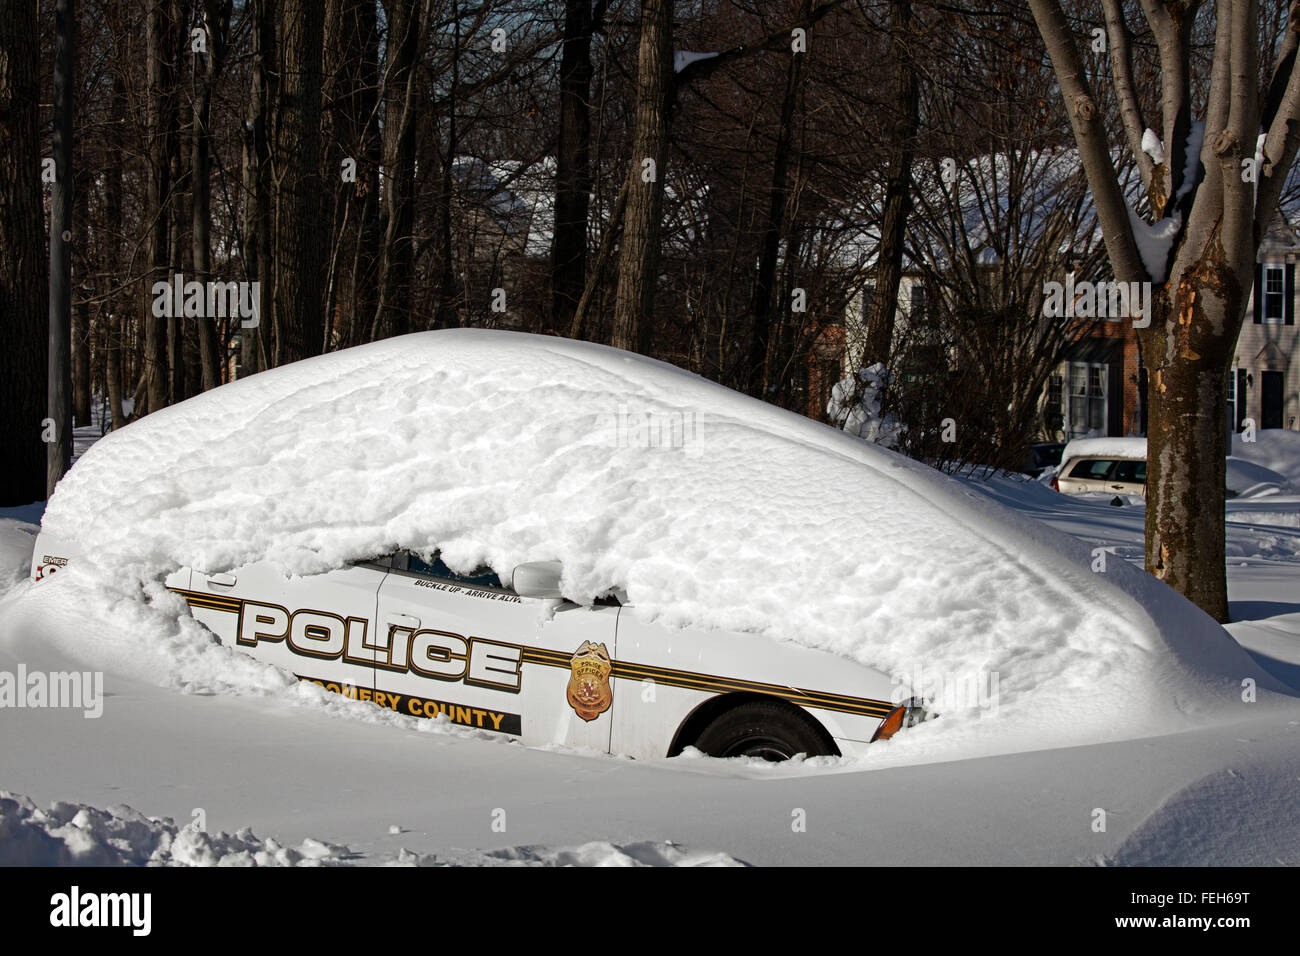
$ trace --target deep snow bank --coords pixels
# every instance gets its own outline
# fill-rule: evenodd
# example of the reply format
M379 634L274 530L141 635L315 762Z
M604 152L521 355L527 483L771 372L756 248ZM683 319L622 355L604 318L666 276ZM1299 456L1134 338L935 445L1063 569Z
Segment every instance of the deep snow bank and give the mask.
M1231 453L1227 460L1227 486L1241 497L1261 497L1292 494L1300 489L1300 432L1277 429L1255 431L1253 441L1245 442L1240 434L1233 434Z
M1146 439L1139 437L1104 437L1075 439L1068 442L1062 452L1062 464L1067 463L1078 458L1089 457L1116 457L1145 459L1147 454Z
M905 458L661 363L595 345L514 333L458 330L410 335L324 356L245 379L152 415L102 439L66 476L47 507L43 529L78 543L88 577L121 600L140 600L139 581L154 595L162 573L181 564L216 571L265 557L303 575L400 548L441 550L454 569L486 563L505 575L522 560L562 559L567 594L581 601L621 585L645 618L765 633L843 654L907 679L997 674L997 711L949 705L944 718L897 738L892 746L917 746L938 736L976 750L1018 749L1139 735L1179 727L1211 707L1236 707L1243 676L1268 681L1221 628L1169 589L1119 560L1094 573L1088 548Z
M223 832L208 834L199 828L197 819L179 827L172 819L148 817L126 805L105 809L60 801L43 810L24 796L0 791L0 866L159 866L286 866L337 865L349 856L347 849L310 839L295 847L283 845L272 839L262 840L246 829L233 834Z
M1296 488L1300 488L1300 431L1278 429L1258 430L1254 433L1254 441L1248 442L1244 441L1241 434L1233 434L1231 456L1248 461L1282 475Z
M39 529L34 525L8 518L0 518L0 596L30 575L32 552L35 536Z
M401 866L517 866L540 867L590 866L623 867L662 866L681 867L744 866L741 862L722 852L691 850L669 841L650 841L621 845L598 841L570 847L524 846L493 850L461 850L439 855L414 853L404 849L389 859L364 860L349 848L309 838L292 847L272 838L260 839L247 827L233 834L225 832L207 833L197 817L181 826L169 818L149 817L125 805L102 809L89 805L58 801L43 810L26 797L0 790L0 866L340 866L359 862Z

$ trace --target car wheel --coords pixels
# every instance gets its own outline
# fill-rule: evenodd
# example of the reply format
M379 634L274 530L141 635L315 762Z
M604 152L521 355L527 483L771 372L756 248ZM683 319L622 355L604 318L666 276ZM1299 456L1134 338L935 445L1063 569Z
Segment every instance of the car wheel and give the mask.
M731 708L712 721L699 735L694 745L708 756L721 757L752 756L774 761L786 760L800 753L810 756L838 754L833 742L814 720L794 707L774 701L751 701Z

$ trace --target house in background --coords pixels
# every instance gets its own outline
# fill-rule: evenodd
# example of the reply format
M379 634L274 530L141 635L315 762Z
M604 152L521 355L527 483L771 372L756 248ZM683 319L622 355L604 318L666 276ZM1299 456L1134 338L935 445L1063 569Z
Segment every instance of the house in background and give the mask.
M1142 435L1146 433L1146 372L1142 366L1136 331L1130 321L1090 319L1085 336L1067 350L1065 358L1049 377L1041 406L1039 438L1055 441L1067 441L1073 438Z
M1070 349L1048 381L1041 404L1040 428L1034 437L1049 440L1067 440L1074 437L1145 434L1146 372L1142 369L1136 333L1130 322L1090 320L1086 335ZM826 351L817 382L820 388L810 388L811 405L809 414L822 415L831 384L854 373L855 357L860 355L865 334L863 318L869 311L874 289L869 286L850 299L841 325L822 334ZM897 328L911 331L908 348L894 360L896 380L906 382L925 373L927 362L939 360L927 354L925 337L916 333L927 325L927 289L919 274L904 274L900 283Z
M1300 260L1300 234L1279 214L1260 245L1251 297L1230 368L1227 397L1229 430L1239 433L1250 418L1258 429L1300 429L1300 335L1295 322L1296 262ZM1056 440L1095 436L1146 435L1146 380L1136 336L1129 323L1096 322L1098 329L1073 348L1050 379L1043 405L1043 437Z
M824 419L831 392L836 383L855 374L866 343L866 318L873 308L875 292L874 282L866 281L850 296L838 321L825 322L813 343L809 363L808 402L804 414L816 419ZM924 327L928 321L926 289L918 272L905 270L900 280L896 311L897 328ZM896 373L905 378L916 373L915 362L903 361Z
M1300 429L1300 327L1296 323L1296 263L1300 261L1300 234L1279 214L1260 247L1253 289L1228 378L1228 420L1231 430L1239 433L1250 418L1258 429ZM1147 380L1136 333L1130 322L1095 319L1084 338L1071 347L1048 381L1043 397L1038 439L1067 441L1077 437L1104 437L1146 434ZM868 284L848 301L841 324L826 328L818 342L808 414L821 417L831 385L854 372L855 356L861 354L864 332L863 316L869 311L874 290ZM924 325L926 310L926 289L918 273L905 274L900 285L897 314L900 327ZM912 370L905 356L894 373L906 377Z
M1252 419L1258 429L1284 428L1294 430L1300 427L1300 339L1295 320L1296 287L1295 282L1296 263L1300 258L1300 234L1279 214L1261 242L1251 302L1247 310L1232 363L1228 392L1229 424L1233 431L1241 431L1246 419Z

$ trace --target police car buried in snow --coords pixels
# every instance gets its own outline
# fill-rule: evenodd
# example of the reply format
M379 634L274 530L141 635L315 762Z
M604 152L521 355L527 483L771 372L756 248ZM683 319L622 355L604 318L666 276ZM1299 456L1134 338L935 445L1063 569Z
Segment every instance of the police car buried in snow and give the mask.
M887 675L830 653L748 634L714 630L675 630L638 620L614 593L585 606L564 599L559 562L533 562L517 566L507 583L487 568L471 574L456 574L434 554L397 553L318 575L290 578L266 561L219 573L185 568L171 574L165 582L221 641L332 691L418 718L444 718L458 725L517 737L531 745L560 744L646 758L673 756L689 746L718 757L749 755L779 761L796 755L850 755L923 717L919 707L890 700L897 692ZM42 534L37 540L32 571L37 581L63 568L75 547Z

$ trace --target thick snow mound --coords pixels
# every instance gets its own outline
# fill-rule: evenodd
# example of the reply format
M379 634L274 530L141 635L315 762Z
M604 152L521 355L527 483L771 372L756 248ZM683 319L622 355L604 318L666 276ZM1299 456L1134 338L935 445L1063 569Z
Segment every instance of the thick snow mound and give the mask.
M150 818L125 805L105 809L60 801L43 810L25 797L0 790L0 866L302 866L337 865L351 855L347 849L310 839L293 848L271 839L261 840L246 828L235 834L202 832L197 819L179 827L171 818Z
M1254 441L1244 441L1241 434L1233 434L1230 464L1235 460L1245 461L1282 476L1292 489L1300 489L1300 431L1278 429L1258 430L1254 433Z
M388 865L451 867L478 866L495 867L738 867L747 865L724 853L712 851L693 851L669 841L647 841L622 845L601 841L594 841L574 847L524 846L490 851L458 851L440 856L435 854L418 854L404 851Z
M261 839L246 827L233 834L204 832L200 816L180 827L170 818L149 817L126 805L102 809L89 805L58 801L43 810L24 796L0 790L0 866L242 866L249 867L338 866L377 863L393 866L626 867L658 866L677 867L745 866L724 852L691 850L669 841L650 841L621 845L600 841L574 846L524 846L493 850L460 850L441 855L413 853L404 849L388 859L368 860L347 847L309 838L292 847L273 838Z
M1115 866L1300 866L1300 814L1295 789L1295 763L1271 765L1235 760L1232 767L1215 772L1180 789L1142 823L1104 863ZM1235 812L1240 807L1250 807L1250 813Z
M1099 438L1074 439L1067 444L1062 454L1062 464L1082 457L1113 457L1145 459L1147 454L1147 443L1145 438L1137 437L1105 437Z
M1237 707L1243 677L1266 679L1223 629L1167 587L1119 560L1094 573L1088 548L904 457L656 361L596 345L515 333L456 330L410 335L324 356L244 379L147 417L99 441L61 482L44 515L43 530L76 543L88 576L137 603L168 570L184 564L215 572L267 557L293 573L310 574L401 548L441 552L455 570L486 563L503 575L524 560L560 559L568 596L584 601L621 586L640 617L665 623L758 632L842 654L892 674L944 680L996 674L997 706L949 707L944 717L897 737L890 747L960 742L965 751L1030 748L1138 735L1200 719L1207 708Z
M7 518L0 518L0 597L15 585L28 578L31 572L31 563L35 534L39 530L37 526L20 521Z
M1260 498L1290 493L1292 489L1291 483L1285 475L1250 460L1229 456L1226 460L1226 487L1238 498Z

